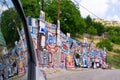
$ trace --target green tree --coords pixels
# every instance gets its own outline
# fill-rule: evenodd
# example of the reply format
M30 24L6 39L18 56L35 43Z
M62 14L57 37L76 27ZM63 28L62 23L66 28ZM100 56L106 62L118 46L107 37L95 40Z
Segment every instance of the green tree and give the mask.
M71 32L71 36L73 36L77 33L81 34L84 33L84 32L86 28L86 24L83 18L81 17L80 12L78 8L71 0L61 0L60 5L60 16L61 30L65 33L69 32L70 34ZM12 9L9 9L3 12L1 17L2 19L2 27L1 29L5 38L7 46L15 46L13 45L15 40L19 40L19 38L16 27L15 22L14 24L13 19L15 20L18 27L22 26L21 25L21 23L17 14L15 10L13 9L15 8L10 8ZM41 6L41 0L21 0L23 8L25 12L26 16L29 16L37 18L39 17ZM57 1L59 0L45 0L44 3L44 11L46 16L46 20L51 22L55 24L56 24L57 18L57 11L58 3Z
M26 16L30 16L36 18L38 18L40 13L41 3L40 4L41 0L20 0L22 4L22 6L24 10Z
M109 51L112 51L113 49L112 45L108 39L104 39L98 43L97 44L96 46L100 48L102 48L107 47L105 48Z
M90 28L88 27L92 26L92 20L89 14L84 20L85 20L86 24L86 28Z
M91 35L96 35L97 34L97 30L93 27L91 26L87 29L87 33Z
M70 35L73 35L77 33L81 33L81 34L86 30L84 29L86 25L84 21L81 17L79 9L78 9L74 3L70 0L61 0L60 5L60 15L61 29L64 33L68 32L73 33ZM52 0L46 0L50 3L46 3L45 7L45 11L52 20L54 24L56 24L57 16L57 1L59 0L55 0L51 2L50 1Z
M112 26L105 28L105 33L106 31L108 35L108 39L113 43L118 44L120 45L120 27L110 27Z
M91 19L90 15L89 15L84 19L86 24L86 29L87 29L92 26L97 30L97 35L101 36L104 32L104 25L100 24L102 23L92 21L92 17Z
M102 23L96 22L92 22L92 26L97 30L97 35L101 36L104 32L104 25L100 24Z
M82 34L85 30L86 24L82 18L80 14L80 11L79 10L74 3L70 0L61 0L60 3L60 16L61 30L65 33L69 32L73 34L70 35L73 35L77 33L78 33ZM56 20L57 22L58 4L58 0L45 0L44 3L44 11L46 16L46 20L51 22L52 23L56 24L57 23ZM40 2L41 4L41 0L22 0L23 8L24 9L27 16L30 16L38 18L40 12L40 8L41 8L40 4L37 4Z
M114 43L117 44L119 44L120 46L120 36L112 35L110 37L109 35L109 40Z
M9 48L14 46L14 42L17 40L18 41L19 40L19 36L17 30L16 26L17 27L18 25L20 29L21 23L20 18L18 16L15 10L13 9L15 8L11 8L7 10L2 13L1 20L2 18L1 25L1 30L3 34L6 41L6 43ZM13 21L14 19L15 21L16 22Z

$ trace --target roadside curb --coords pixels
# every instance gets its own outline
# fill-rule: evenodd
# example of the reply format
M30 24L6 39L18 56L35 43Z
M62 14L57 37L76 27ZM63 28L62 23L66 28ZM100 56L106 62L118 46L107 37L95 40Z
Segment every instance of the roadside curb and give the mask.
M69 68L71 69L67 69L67 71L85 71L90 69L84 68Z
M91 69L83 68L70 68L68 69L46 69L44 70L45 74L51 74L60 72L69 71L87 71Z
M46 69L43 71L47 74L50 74L59 72L64 71L68 71L65 69Z

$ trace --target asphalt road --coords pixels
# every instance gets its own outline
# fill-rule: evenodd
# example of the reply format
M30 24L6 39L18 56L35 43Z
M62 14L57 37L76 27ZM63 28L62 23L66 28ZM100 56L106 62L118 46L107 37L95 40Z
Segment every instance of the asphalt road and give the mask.
M120 70L115 70L117 69L112 70L108 70L98 69L89 69L87 70L82 70L84 71L79 70L71 71L61 71L56 73L48 74L47 75L47 80L120 80Z

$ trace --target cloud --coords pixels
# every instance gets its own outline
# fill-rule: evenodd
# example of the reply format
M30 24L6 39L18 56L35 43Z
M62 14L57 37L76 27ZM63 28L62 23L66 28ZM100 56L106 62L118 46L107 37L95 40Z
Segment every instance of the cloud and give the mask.
M114 4L119 3L119 0L109 0L110 3Z
M105 18L111 20L113 20L120 21L120 16L119 11L120 13L120 6L119 8L120 4L120 1L118 0L110 0L108 3L109 7L106 13Z
M87 17L85 16L89 15L93 18L97 18L95 17L98 16L98 17L106 20L110 19L108 20L115 20L120 21L119 17L120 17L119 11L120 13L120 6L119 8L120 4L120 1L118 0L74 0L76 1L81 5L82 5L81 7L80 5L80 10L82 17ZM82 7L83 6L88 9L90 12L89 12L85 9ZM92 12L93 14L89 13ZM95 14L96 16L92 15Z
M107 15L106 20L110 20L108 21L112 20L116 21L120 21L120 17L118 15L114 15L112 16L108 16Z
M98 16L99 17L104 17L104 15L106 12L108 8L108 3L107 5L108 0L81 0L80 3L80 4L86 8L91 12ZM87 17L85 16L89 15L93 17L96 17L90 13L86 10L80 6L81 15L84 17Z

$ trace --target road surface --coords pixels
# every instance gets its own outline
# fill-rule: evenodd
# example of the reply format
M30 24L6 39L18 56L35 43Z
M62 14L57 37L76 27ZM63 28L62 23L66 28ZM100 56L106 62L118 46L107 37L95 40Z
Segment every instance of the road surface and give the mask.
M9 80L27 80L26 75L27 74L20 74L22 75L15 76L8 79Z
M89 69L87 70L82 70L84 71L79 70L71 71L61 71L56 73L48 74L47 75L47 80L120 80L120 70L115 70L117 69L112 70L108 70L98 69Z

